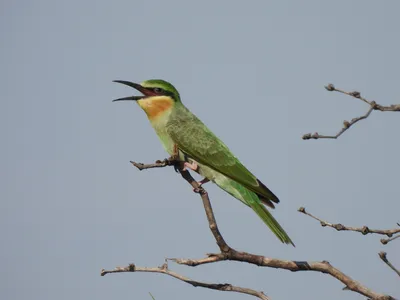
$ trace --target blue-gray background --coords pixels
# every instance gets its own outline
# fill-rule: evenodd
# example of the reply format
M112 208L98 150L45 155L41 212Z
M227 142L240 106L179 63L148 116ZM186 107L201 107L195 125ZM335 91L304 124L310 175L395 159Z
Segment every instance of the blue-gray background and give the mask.
M342 121L363 114L368 108L364 103L346 96L325 91L323 86L331 82L344 89L361 91L363 95L382 104L399 103L399 1L118 1L2 1L0 5L0 64L1 198L0 222L1 248L0 298L8 299L150 299L149 291L158 299L246 299L250 296L194 288L167 276L152 274L122 274L100 277L100 270L134 262L140 266L160 266L165 256L199 258L217 249L207 225L201 202L188 185L170 168L141 172L129 165L129 160L150 162L167 156L143 113L134 103L111 103L112 99L133 94L133 90L110 81L120 79L140 82L150 78L164 78L177 86L185 104L222 138L239 158L280 197L281 201L274 214L296 243L296 248L281 244L252 211L211 184L207 185L221 230L229 243L236 248L277 258L303 260L327 260L371 289L400 297L398 278L378 257L378 251L386 250L393 263L400 268L399 241L382 246L378 236L336 231L320 227L318 223L296 211L301 205L326 220L357 226L367 224L372 228L393 228L399 220L399 114L377 112L337 140L303 141L301 135L308 132L334 133L341 128ZM363 299L359 295L341 290L344 284L320 273L295 273L236 263L221 263L192 269L171 264L171 268L195 279L211 282L226 282L265 291L273 299Z

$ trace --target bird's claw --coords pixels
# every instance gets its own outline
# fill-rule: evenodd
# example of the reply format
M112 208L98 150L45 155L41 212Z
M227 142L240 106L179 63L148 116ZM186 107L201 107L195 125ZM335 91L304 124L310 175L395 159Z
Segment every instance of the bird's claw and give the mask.
M178 173L179 173L181 168L181 163L179 159L179 157L180 156L172 154L169 158L165 159L166 163L171 166L172 164L174 168L174 170Z
M180 173L180 169L181 169L178 163L174 164L173 166L176 173Z
M200 184L198 187L192 189L194 193L199 193L200 189L201 188L202 188Z
M204 189L200 186L199 187L193 188L193 192L196 193L202 193L200 192Z

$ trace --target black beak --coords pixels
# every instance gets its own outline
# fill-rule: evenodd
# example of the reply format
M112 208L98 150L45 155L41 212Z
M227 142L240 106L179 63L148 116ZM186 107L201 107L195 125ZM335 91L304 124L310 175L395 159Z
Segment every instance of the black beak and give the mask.
M119 80L115 80L112 82L115 82L130 86L143 93L145 95L143 96L131 96L120 98L113 100L114 103L114 101L118 101L131 100L136 101L144 98L146 94L147 90L139 84L127 81Z
M112 102L118 101L131 100L136 101L141 99L145 96L127 96L129 97L125 97L112 100Z

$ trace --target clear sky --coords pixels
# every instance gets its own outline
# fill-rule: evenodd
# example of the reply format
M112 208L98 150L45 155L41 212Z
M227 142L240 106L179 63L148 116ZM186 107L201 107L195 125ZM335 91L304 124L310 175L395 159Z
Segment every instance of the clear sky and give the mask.
M344 89L360 91L364 96L381 104L400 103L398 88L400 76L399 1L134 1L57 1L53 0L21 1L2 0L0 4L0 121L2 170L0 174L0 263L0 299L150 299L149 291L158 299L250 299L249 296L195 288L166 276L153 274L120 274L100 277L100 270L135 263L140 266L159 266L165 257L199 258L218 249L209 231L199 196L170 168L140 172L128 164L130 160L150 162L167 156L140 108L133 103L112 103L111 99L131 95L134 91L111 81L117 79L140 82L150 78L165 78L177 87L185 104L213 130L231 149L282 200L273 214L296 242L296 248L281 244L252 211L211 184L207 186L221 231L228 242L235 248L276 258L302 260L327 260L371 289L400 298L399 277L378 258L378 251L386 250L393 264L400 268L400 240L383 246L377 236L334 231L297 212L300 206L329 221L358 226L367 225L373 228L394 228L399 221L399 114L374 112L368 120L357 125L338 140L302 141L301 136L307 132L334 133L341 128L342 122L365 113L368 107L362 102L340 94L326 92L322 86L331 82ZM360 295L341 290L343 285L331 277L318 273L277 270L230 262L192 268L170 265L171 269L198 280L228 283L265 291L272 299L362 299Z

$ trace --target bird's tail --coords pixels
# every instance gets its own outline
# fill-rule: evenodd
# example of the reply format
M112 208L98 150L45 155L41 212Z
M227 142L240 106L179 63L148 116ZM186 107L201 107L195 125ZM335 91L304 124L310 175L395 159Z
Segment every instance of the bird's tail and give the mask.
M264 205L257 201L251 201L253 202L248 204L271 230L278 238L281 242L295 246L294 244L288 235L285 231L276 220Z
M262 220L271 230L278 238L281 242L295 246L289 236L263 204L257 195L251 191L250 191L238 183L224 176L219 176L215 179L215 183L221 188L233 196L252 208L255 212Z

